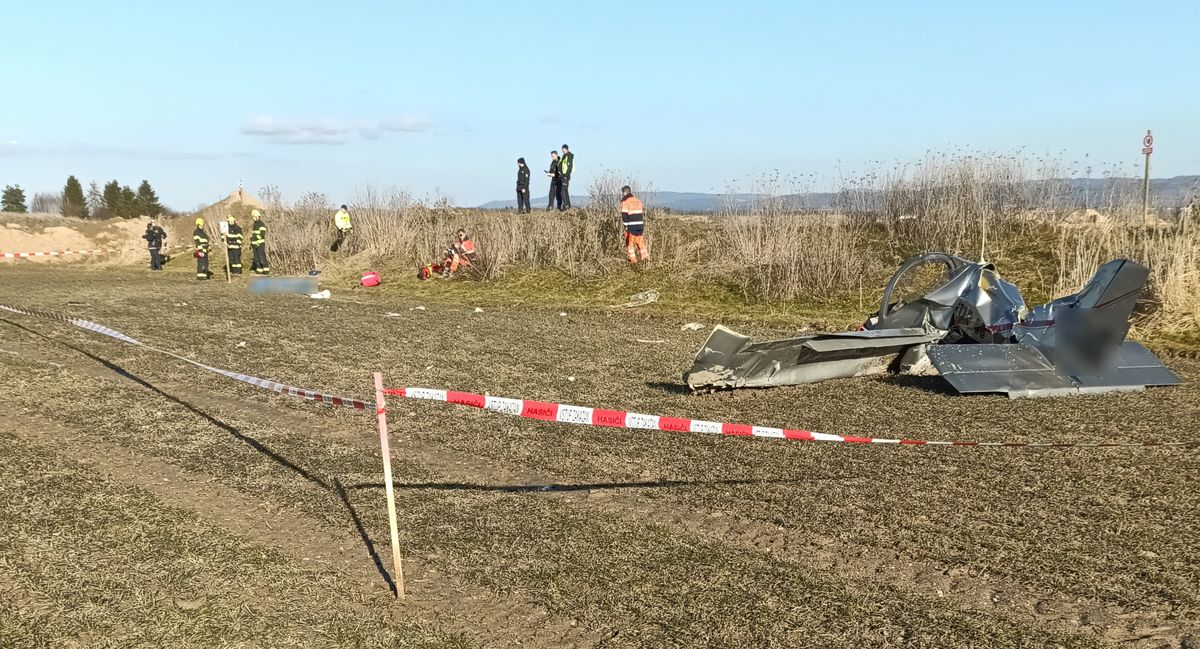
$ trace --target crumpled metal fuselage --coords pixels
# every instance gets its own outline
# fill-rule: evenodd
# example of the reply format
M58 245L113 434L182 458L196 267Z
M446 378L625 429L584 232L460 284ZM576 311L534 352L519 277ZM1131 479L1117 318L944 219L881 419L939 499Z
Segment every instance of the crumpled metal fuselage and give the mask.
M1002 392L1016 397L1133 389L1180 383L1179 379L1140 344L1125 341L1129 318L1148 277L1147 269L1127 259L1106 263L1080 292L1028 309L1017 287L1001 279L992 264L970 261L943 253L930 253L912 258L900 267L885 289L879 310L858 331L819 333L760 343L722 326L715 327L683 379L694 390L790 385L890 372L925 372L936 369L958 392ZM927 264L943 264L946 276L934 289L909 302L892 302L893 293L906 273Z

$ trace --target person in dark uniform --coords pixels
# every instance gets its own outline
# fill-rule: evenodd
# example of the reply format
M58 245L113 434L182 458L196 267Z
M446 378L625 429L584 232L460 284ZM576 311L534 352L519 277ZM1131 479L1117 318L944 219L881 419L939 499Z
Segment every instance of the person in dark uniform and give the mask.
M270 273L266 250L266 238L267 228L258 209L254 209L251 214L254 219L252 226L250 244L252 251L252 258L251 271L257 274L265 275Z
M210 249L210 245L207 233L204 228L204 218L198 218L195 220L196 228L193 234L194 244L195 249L194 253L197 263L197 279L202 281L210 279L212 274L209 269L209 262L208 257Z
M162 263L162 258L160 252L163 246L166 236L165 230L152 221L147 224L146 233L142 236L148 243L148 248L150 256L150 270L155 271L159 271L163 270Z
M518 159L518 173L516 185L517 197L517 204L518 213L527 213L531 212L531 207L529 194L530 180L530 172L523 157Z
M231 274L242 274L243 265L241 258L241 254L244 237L241 228L237 225L235 216L231 215L227 216L228 230L224 237L227 248Z
M560 163L557 151L551 151L551 160L550 167L545 173L551 180L551 182L546 211L550 211L555 208L557 202L557 209L562 210L561 181Z
M561 205L560 209L567 210L571 208L569 192L569 183L574 170L574 155L569 149L568 144L563 144L561 148L562 154L560 161L560 171L561 181L560 185Z

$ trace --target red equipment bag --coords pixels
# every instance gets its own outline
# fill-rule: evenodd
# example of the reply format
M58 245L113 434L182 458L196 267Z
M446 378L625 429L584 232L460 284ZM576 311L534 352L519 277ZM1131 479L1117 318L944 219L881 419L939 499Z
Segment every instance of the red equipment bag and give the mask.
M360 283L364 287L371 287L378 286L381 282L381 278L378 272L372 271L362 272Z

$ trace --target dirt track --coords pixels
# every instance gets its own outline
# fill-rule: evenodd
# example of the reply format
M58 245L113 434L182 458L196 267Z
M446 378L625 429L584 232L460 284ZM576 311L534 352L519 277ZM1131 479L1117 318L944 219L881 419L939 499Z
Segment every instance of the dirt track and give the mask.
M562 427L425 403L393 403L405 553L414 558L412 619L467 633L483 644L643 646L1088 646L1110 643L1175 648L1200 629L1200 456L1195 449L1059 451L854 447ZM369 395L369 372L383 368L390 384L442 387L670 415L808 428L834 433L995 440L1200 439L1200 363L1175 361L1189 385L1139 394L1029 401L948 396L932 381L858 380L786 389L692 397L678 388L678 375L707 332L680 332L690 317L646 319L631 311L558 314L560 308L473 306L487 294L464 285L465 303L416 305L404 299L401 287L364 296L338 290L328 303L297 298L255 299L219 283L198 286L178 274L148 278L136 271L40 271L0 268L0 300L88 318L210 364L348 395ZM245 508L255 503L300 514L299 525L322 538L346 539L364 581L374 568L347 511L359 514L367 536L386 550L386 519L370 417L277 398L93 334L7 314L0 325L0 387L8 396L4 429L46 445L46 422L33 433L14 423L33 417L99 439L95 462L120 479L131 455L188 480L220 484L219 494L149 491L172 504L192 508L237 534L272 542ZM230 488L228 513L218 506Z

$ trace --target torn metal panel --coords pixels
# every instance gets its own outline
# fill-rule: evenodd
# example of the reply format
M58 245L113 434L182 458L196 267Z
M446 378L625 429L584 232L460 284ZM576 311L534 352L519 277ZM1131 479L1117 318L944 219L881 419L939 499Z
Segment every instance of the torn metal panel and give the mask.
M1123 258L1106 263L1080 292L1028 309L1017 287L1001 279L992 264L970 261L944 253L926 253L906 261L886 284L879 311L856 332L811 334L782 340L753 343L750 338L719 326L713 331L683 379L693 390L788 385L892 371L925 374L940 372L959 392L996 392L1018 397L1141 389L1146 386L1179 384L1179 379L1140 344L1125 342L1134 305L1146 285L1149 269ZM893 295L907 274L930 264L944 269L940 284L913 300L893 300Z
M692 389L715 388L763 387L817 382L823 380L884 373L900 353L909 347L936 340L942 336L940 332L927 332L917 328L816 334L753 344L751 338L718 325L702 347L691 369L684 374L684 380Z

